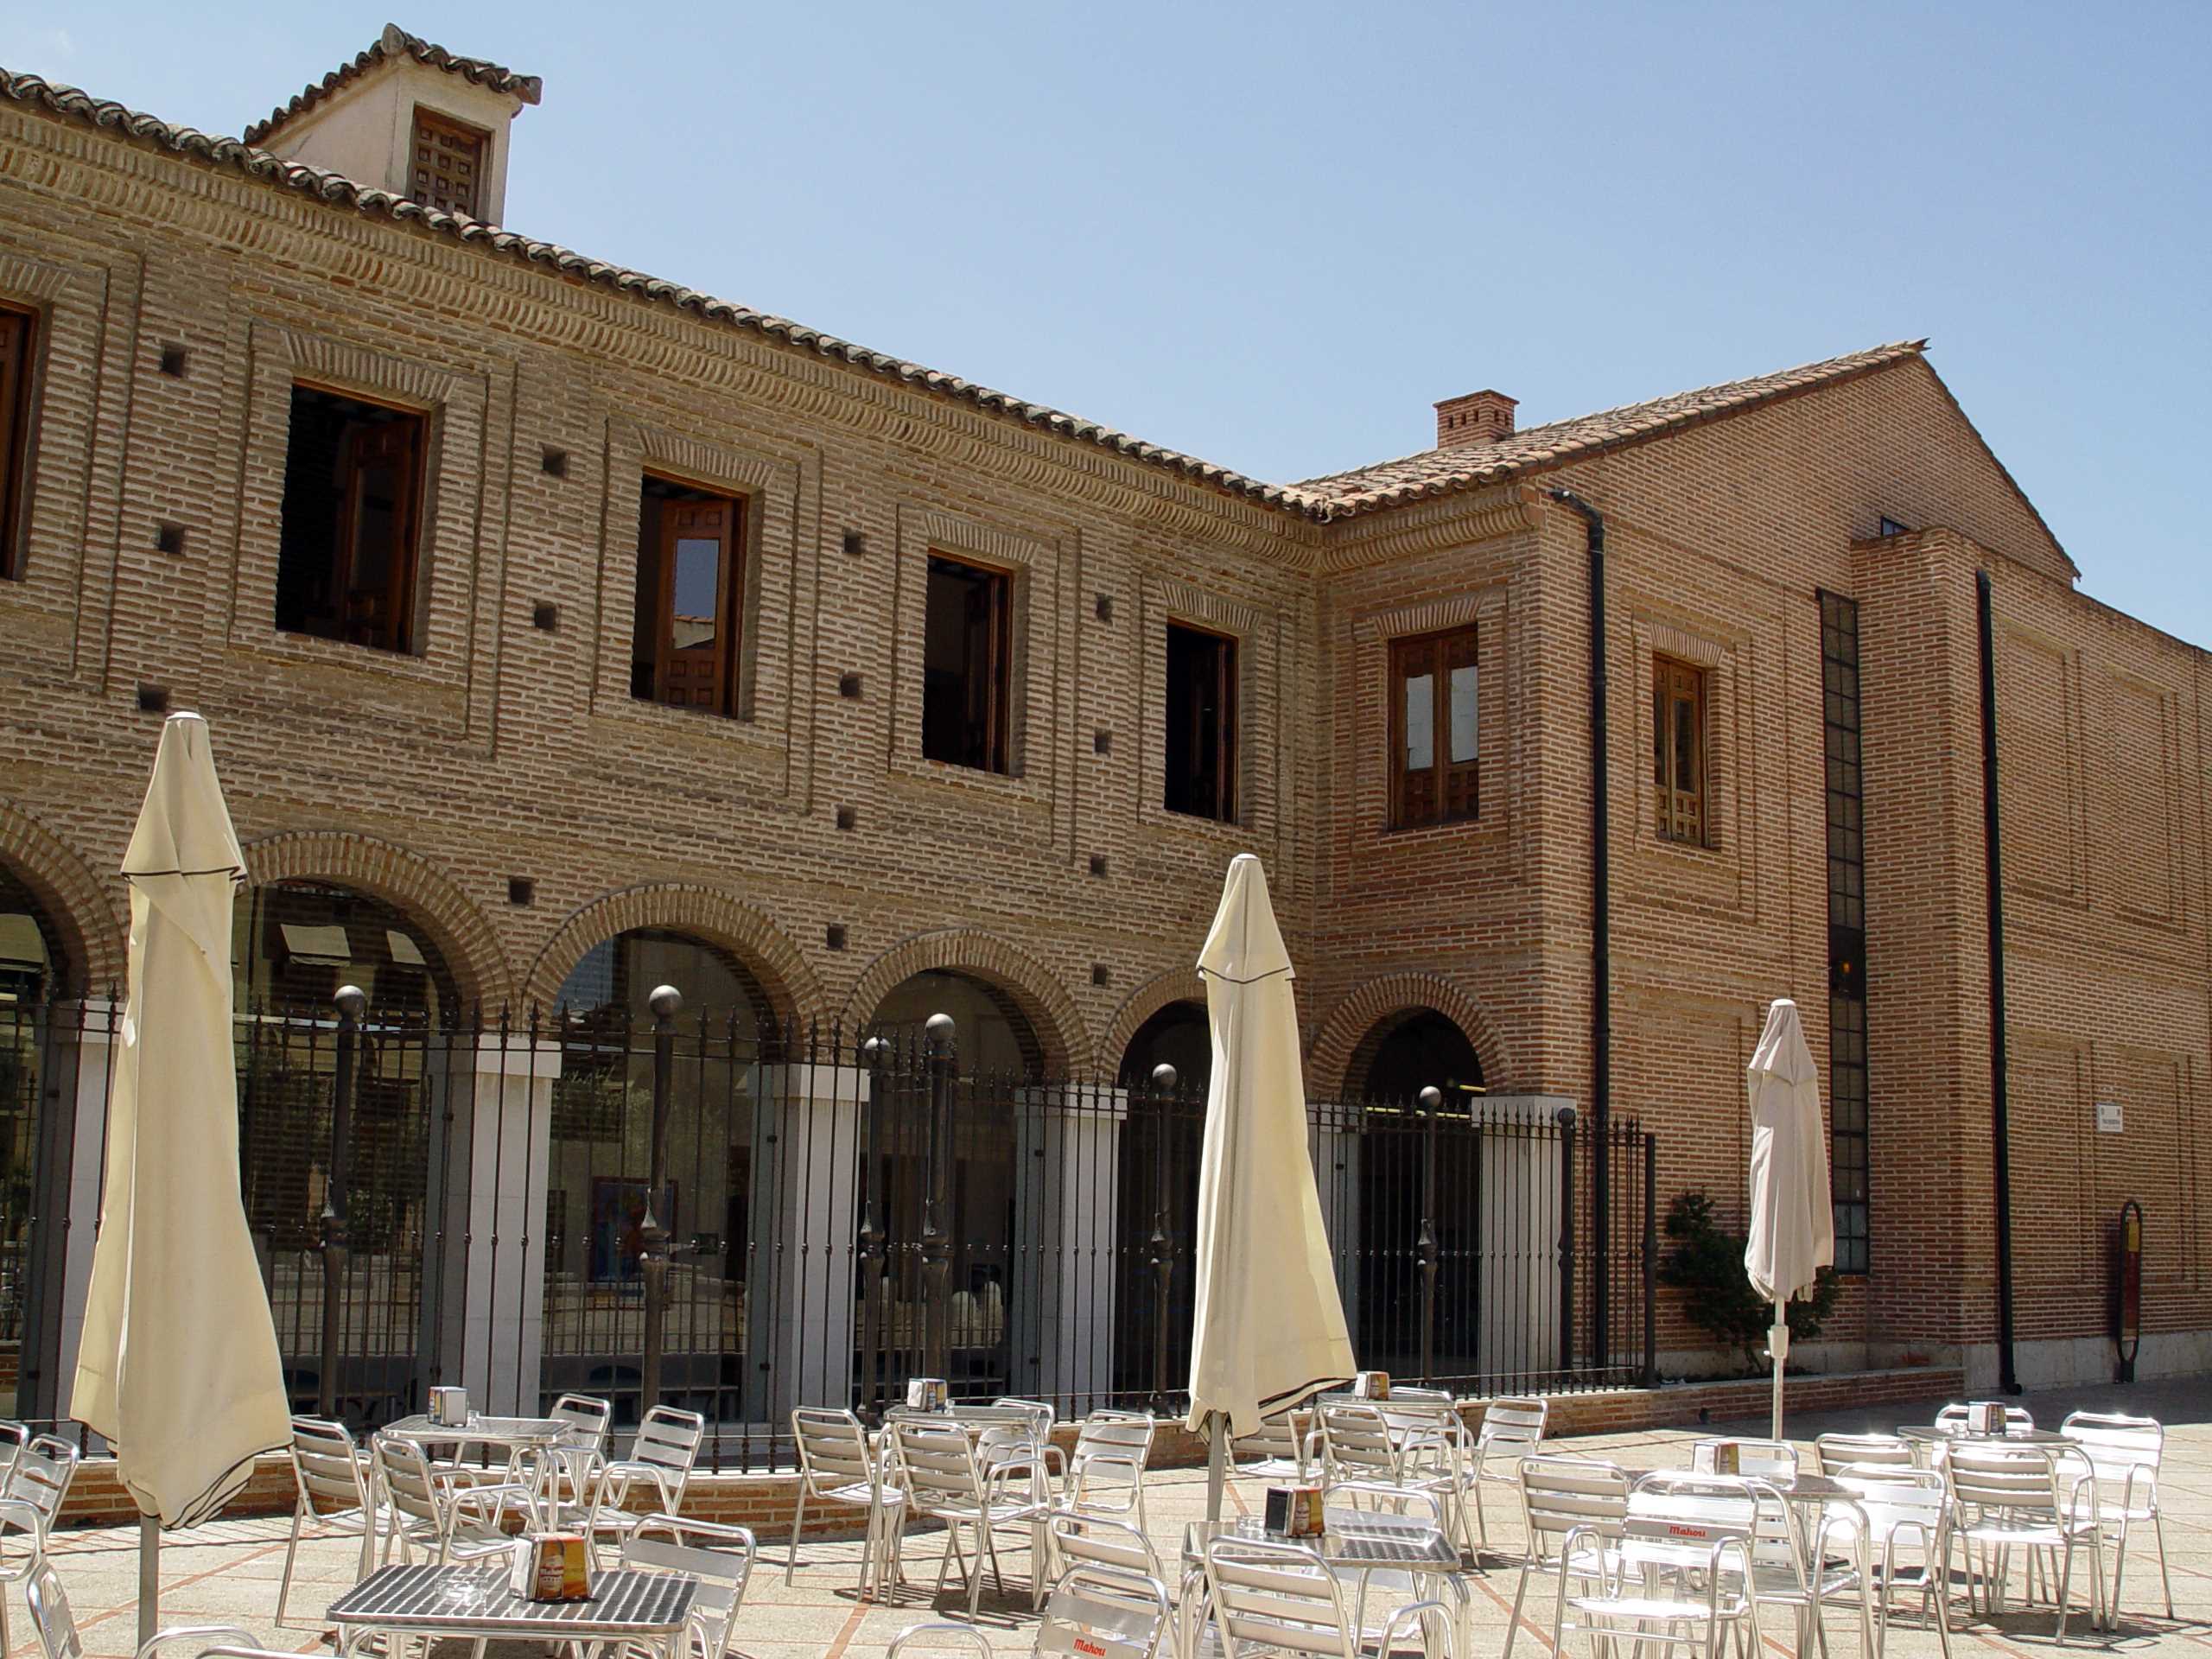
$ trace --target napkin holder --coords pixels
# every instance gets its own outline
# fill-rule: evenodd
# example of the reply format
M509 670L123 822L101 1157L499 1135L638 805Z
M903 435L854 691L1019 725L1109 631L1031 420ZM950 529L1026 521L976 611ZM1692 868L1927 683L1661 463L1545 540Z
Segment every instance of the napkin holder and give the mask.
M1969 1433L1976 1435L2003 1435L2007 1428L2006 1408L2000 1402L1975 1402L1967 1407L1967 1427Z
M906 1405L910 1410L925 1412L941 1412L949 1406L949 1382L944 1378L912 1377L908 1380L906 1390Z
M460 1428L467 1426L470 1414L467 1389L460 1387L440 1386L429 1389L428 1414L430 1422L435 1427Z
M1389 1400L1390 1390L1390 1377L1388 1372L1369 1370L1357 1373L1352 1391L1357 1398L1375 1403Z
M517 1597L540 1602L568 1602L590 1599L592 1591L590 1558L586 1539L581 1532L528 1533L515 1541L511 1549L510 1588Z
M1271 1535L1290 1539L1318 1537L1325 1533L1324 1489L1317 1485L1270 1486L1266 1492L1263 1522L1264 1529Z

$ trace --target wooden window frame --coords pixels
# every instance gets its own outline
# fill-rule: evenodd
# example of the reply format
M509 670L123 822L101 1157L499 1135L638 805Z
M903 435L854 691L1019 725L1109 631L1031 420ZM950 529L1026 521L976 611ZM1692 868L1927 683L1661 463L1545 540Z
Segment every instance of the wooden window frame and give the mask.
M1427 828L1479 819L1480 814L1480 743L1482 728L1478 624L1468 623L1455 627L1389 639L1388 662L1389 826L1392 830ZM1451 761L1450 678L1452 670L1465 666L1476 671L1475 755L1464 762ZM1408 766L1406 716L1408 682L1426 671L1432 677L1432 765L1416 770ZM1432 774L1427 800L1415 799L1418 772Z
M425 205L481 221L487 170L493 149L491 133L431 107L419 104L414 105L409 140L408 188L410 197ZM464 206L457 203L440 203L429 194L416 194L416 152L426 132L433 136L466 141L474 148L472 200Z
M639 695L633 683L632 698L669 707L736 719L741 713L748 499L743 495L645 468L640 473L642 498L645 484L657 482L705 498L699 502L667 495L654 498L658 503L652 595L653 682L649 696ZM716 695L710 703L677 700L673 695L677 650L674 638L677 542L686 537L680 510L712 502L728 508L716 587Z
M33 418L33 391L43 317L41 312L30 307L0 302L0 327L15 335L13 348L0 353L0 580L21 581L25 574L30 454Z
M924 716L920 745L925 760L999 776L1013 776L1011 729L1013 721L1014 571L1003 566L932 548L926 555L923 597ZM982 761L931 753L927 717L927 633L929 623L930 577L939 563L975 572L988 579L988 613L982 630L984 651Z
M1167 620L1163 642L1178 632L1219 643L1216 667L1214 741L1217 756L1214 810L1208 813L1172 804L1173 772L1164 777L1162 810L1184 817L1230 824L1238 823L1237 772L1241 759L1237 738L1240 710L1238 691L1240 641L1235 634L1180 620ZM1163 762L1168 752L1166 733L1173 723L1175 686L1171 674L1163 703ZM1192 747L1197 748L1200 734L1196 728L1201 715L1193 709Z
M1670 844L1702 848L1709 845L1711 766L1709 715L1710 669L1676 658L1654 653L1651 682L1652 715L1654 725L1653 823L1657 838ZM1674 741L1678 709L1687 702L1692 709L1692 778L1686 783L1680 775L1678 747Z
M428 505L428 479L432 437L432 412L351 388L296 376L287 387L288 452L290 440L290 398L303 390L396 413L410 422L412 436L400 517L404 528L395 537L395 554L383 588L391 617L387 645L355 638L342 613L359 549L357 531L361 469L350 460L340 491L338 521L331 535L331 590L342 611L335 634L321 634L309 628L289 631L399 655L415 654L417 648L417 615L423 537Z

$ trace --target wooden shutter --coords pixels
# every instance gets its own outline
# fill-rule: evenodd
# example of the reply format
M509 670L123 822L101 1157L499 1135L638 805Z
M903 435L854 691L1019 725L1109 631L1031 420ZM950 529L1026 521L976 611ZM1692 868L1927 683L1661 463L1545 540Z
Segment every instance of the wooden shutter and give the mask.
M1437 652L1433 637L1394 641L1392 651L1390 726L1392 788L1395 825L1403 827L1433 823L1438 809L1434 712ZM1420 722L1427 721L1425 741Z
M727 715L735 712L737 620L742 607L737 552L740 506L734 499L712 498L700 500L666 500L662 503L655 696L660 702Z
M1705 743L1704 671L1663 657L1654 661L1654 779L1656 830L1661 838L1702 846L1705 839Z
M481 188L486 144L485 134L419 107L416 110L410 170L410 193L421 203L472 218L480 218Z
M340 608L339 637L352 643L396 652L410 649L416 563L423 422L417 416L403 416L389 420L356 420L347 428L341 459L343 485L333 588Z
M1437 647L1436 714L1434 721L1440 798L1439 817L1444 821L1471 818L1478 814L1478 695L1477 632L1470 627L1440 638Z

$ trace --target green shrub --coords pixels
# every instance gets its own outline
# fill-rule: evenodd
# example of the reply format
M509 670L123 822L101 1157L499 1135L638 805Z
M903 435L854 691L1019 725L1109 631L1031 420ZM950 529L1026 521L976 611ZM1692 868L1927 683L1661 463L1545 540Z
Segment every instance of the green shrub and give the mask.
M1760 1299L1751 1288L1744 1264L1747 1237L1722 1227L1715 1218L1712 1199L1701 1192L1686 1192L1675 1198L1663 1224L1666 1236L1674 1243L1662 1257L1658 1276L1662 1283L1688 1292L1684 1310L1694 1325L1742 1355L1745 1374L1757 1374L1769 1368L1764 1351L1772 1321L1771 1304ZM1791 1300L1786 1306L1787 1325L1793 1343L1814 1339L1834 1310L1840 1288L1831 1268L1819 1269L1811 1295Z

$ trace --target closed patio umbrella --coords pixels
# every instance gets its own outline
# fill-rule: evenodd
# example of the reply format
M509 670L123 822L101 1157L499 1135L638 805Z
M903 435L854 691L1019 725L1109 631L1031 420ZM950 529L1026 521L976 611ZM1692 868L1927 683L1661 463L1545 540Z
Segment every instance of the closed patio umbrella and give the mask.
M1326 1238L1307 1142L1307 1121L1291 964L1271 906L1264 871L1256 857L1241 854L1230 865L1220 906L1198 962L1206 988L1212 1056L1196 1223L1196 1282L1189 1427L1210 1437L1208 1518L1218 1519L1229 1435L1254 1432L1262 1417L1287 1409L1354 1371L1355 1363Z
M247 1480L255 1457L289 1442L289 1416L276 1339L240 1198L231 956L233 893L245 870L213 766L207 727L197 714L175 713L164 724L145 801L124 861L130 906L127 994L109 1107L105 1187L72 1404L73 1415L115 1445L118 1478L142 1510L141 1637L152 1633L158 1581L158 1526L188 1527L210 1516Z
M1813 1286L1819 1268L1834 1263L1834 1227L1826 1143L1816 1074L1794 1001L1784 998L1773 1001L1747 1074L1753 1134L1750 1166L1751 1226L1744 1262L1754 1291L1775 1307L1770 1344L1773 1367L1771 1437L1781 1438L1783 1414L1783 1372L1789 1348L1785 1305L1793 1295Z

